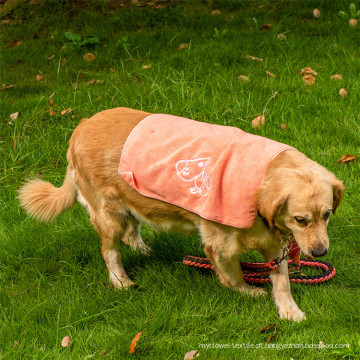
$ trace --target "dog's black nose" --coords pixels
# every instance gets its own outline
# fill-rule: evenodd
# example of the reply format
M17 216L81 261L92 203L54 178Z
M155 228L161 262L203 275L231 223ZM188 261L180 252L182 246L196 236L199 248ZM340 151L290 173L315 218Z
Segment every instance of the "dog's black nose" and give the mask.
M311 251L313 257L321 257L325 255L326 255L327 251L327 248L325 247L318 247L320 248L316 248L312 250L312 253Z

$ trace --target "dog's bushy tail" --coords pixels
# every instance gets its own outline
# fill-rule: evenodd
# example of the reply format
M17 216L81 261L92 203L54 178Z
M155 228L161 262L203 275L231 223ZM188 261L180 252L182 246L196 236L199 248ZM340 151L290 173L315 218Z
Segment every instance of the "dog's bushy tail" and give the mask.
M48 182L37 179L27 182L19 191L18 198L22 207L30 216L42 221L49 222L53 220L65 210L73 206L77 199L77 191L70 171L68 171L62 186L58 188Z

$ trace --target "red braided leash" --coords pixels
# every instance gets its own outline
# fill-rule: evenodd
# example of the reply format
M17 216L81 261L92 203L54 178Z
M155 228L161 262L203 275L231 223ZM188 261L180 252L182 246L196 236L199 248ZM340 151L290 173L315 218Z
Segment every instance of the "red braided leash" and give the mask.
M324 261L316 260L300 260L300 266L295 265L292 260L287 260L289 265L293 264L297 271L305 267L316 268L323 270L321 275L308 276L302 275L297 275L298 271L294 272L290 270L289 275L290 281L295 283L316 284L326 282L333 278L336 273L335 269L331 264ZM242 270L244 274L244 279L247 283L256 284L261 284L272 281L268 276L269 272L275 270L279 265L279 261L273 260L268 263L260 262L240 262ZM191 256L184 256L183 262L185 265L214 270L215 266L211 264L210 259Z

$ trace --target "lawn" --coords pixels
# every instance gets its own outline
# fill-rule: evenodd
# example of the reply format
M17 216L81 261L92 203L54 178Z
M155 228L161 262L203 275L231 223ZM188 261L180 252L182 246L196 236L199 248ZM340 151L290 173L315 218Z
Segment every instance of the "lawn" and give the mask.
M339 11L349 12L349 1L214 1L140 1L132 5L112 7L96 2L22 2L12 8L1 6L0 235L0 359L182 359L189 350L198 350L202 359L339 359L345 356L360 358L360 200L360 159L344 165L336 161L345 154L360 155L360 24L355 28L349 26L350 15L338 16ZM79 204L64 213L51 224L42 224L27 217L16 202L17 191L27 178L41 177L60 186L64 178L68 140L80 120L106 109L120 106L130 107L156 113L168 113L207 122L232 126L291 145L334 172L347 185L344 200L329 225L330 250L324 259L335 266L338 274L324 285L291 285L294 298L308 319L299 323L279 320L268 286L269 295L255 300L222 287L213 273L190 268L182 264L184 254L203 256L199 237L157 233L144 225L141 236L154 249L149 257L134 252L122 245L122 258L127 273L140 286L130 291L118 291L110 286L105 264L101 255L99 238L89 221L87 213ZM310 66L317 74L314 85L305 85L299 71ZM265 114L266 124L259 129L252 126L252 119ZM129 353L131 340L142 330L134 355ZM266 343L274 331L260 332L269 324L278 324L276 335ZM63 348L60 343L67 334L72 341L71 347ZM241 260L260 260L259 254L244 255ZM321 17L313 16L314 7L320 9ZM345 88L349 96L343 98L338 92ZM334 74L341 74L342 80L330 79ZM350 348L334 349L340 344L348 344ZM249 81L237 79L241 75L247 76Z

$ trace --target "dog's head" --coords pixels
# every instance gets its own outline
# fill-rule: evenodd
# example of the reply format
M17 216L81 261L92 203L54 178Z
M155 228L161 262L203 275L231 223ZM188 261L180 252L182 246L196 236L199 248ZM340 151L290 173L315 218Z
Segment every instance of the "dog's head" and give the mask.
M343 196L344 186L334 175L318 164L308 159L303 155L302 161L284 165L282 160L286 159L286 155L275 162L275 166L269 166L262 184L257 194L257 205L259 213L266 218L271 227L277 227L285 233L292 233L304 254L309 256L316 257L325 255L329 246L329 239L327 233L327 227L331 213L335 212Z

